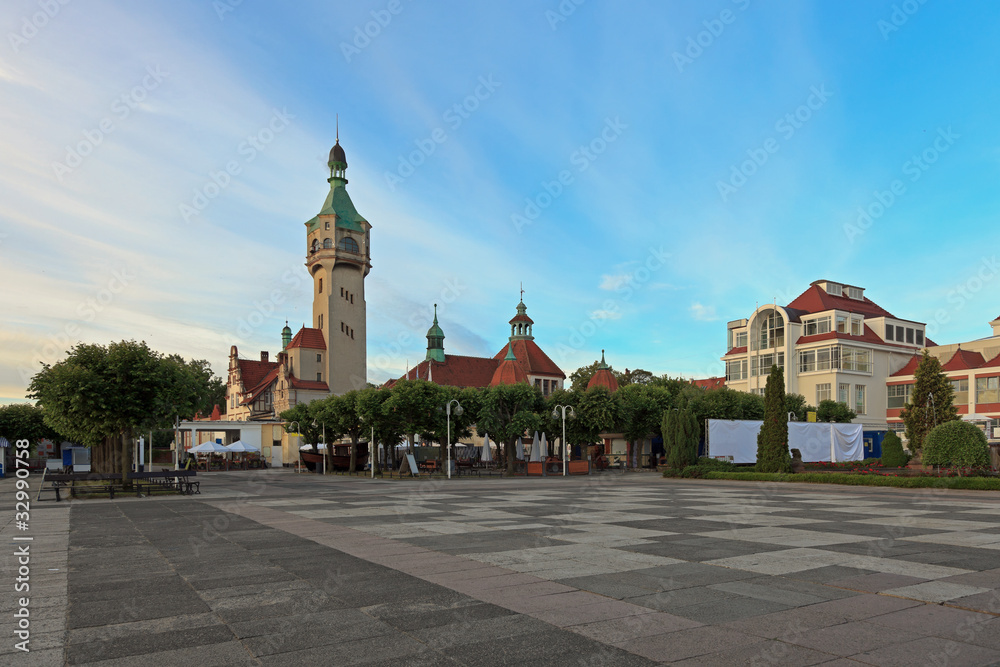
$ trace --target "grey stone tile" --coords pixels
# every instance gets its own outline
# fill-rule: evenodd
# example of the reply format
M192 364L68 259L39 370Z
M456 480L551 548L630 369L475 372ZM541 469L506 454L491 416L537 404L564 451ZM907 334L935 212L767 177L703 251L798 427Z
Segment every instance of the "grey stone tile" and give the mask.
M107 640L70 644L66 648L66 659L71 664L80 664L130 656L137 656L184 647L192 647L210 644L221 644L235 639L232 631L222 623L202 627L156 633L138 633Z

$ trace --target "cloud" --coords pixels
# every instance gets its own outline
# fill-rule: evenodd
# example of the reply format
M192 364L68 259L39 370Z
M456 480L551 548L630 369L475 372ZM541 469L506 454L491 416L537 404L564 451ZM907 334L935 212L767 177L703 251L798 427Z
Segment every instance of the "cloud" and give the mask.
M718 319L714 306L705 306L698 302L694 302L691 306L690 311L695 320L709 322L714 321Z
M624 273L626 274L608 275L603 275L599 288L603 290L614 291L627 283L632 278L631 274Z
M621 311L595 310L590 315L591 318L597 320L616 320L622 317Z

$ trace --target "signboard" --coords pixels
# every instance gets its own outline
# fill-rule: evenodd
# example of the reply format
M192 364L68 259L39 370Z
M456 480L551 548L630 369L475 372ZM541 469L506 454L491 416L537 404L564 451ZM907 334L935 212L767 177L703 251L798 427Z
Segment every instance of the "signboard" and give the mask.
M809 411L808 413L807 411L807 422L809 422L813 423L817 422L817 412L813 411Z
M415 458L413 454L407 453L406 457L411 474L411 475L415 476L417 475L418 467Z

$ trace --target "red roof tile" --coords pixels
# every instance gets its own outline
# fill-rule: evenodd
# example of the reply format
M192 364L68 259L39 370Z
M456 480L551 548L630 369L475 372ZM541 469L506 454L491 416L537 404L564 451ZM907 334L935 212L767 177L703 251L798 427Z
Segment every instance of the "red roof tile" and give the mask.
M323 334L320 329L303 327L296 334L286 348L300 348L322 350L327 349Z
M831 295L817 285L811 285L808 289L789 304L788 308L799 310L809 314L836 309L861 314L867 317L895 317L870 300L866 296L862 300L852 299L848 297Z
M424 360L414 368L409 369L405 379L428 379L429 374L432 381L442 386L469 387L481 388L488 386L499 364L494 359L445 354L445 363L429 360ZM392 386L396 381L391 381L387 386Z
M541 349L533 340L521 339L516 339L510 342L513 346L514 354L525 373L531 375L547 375L565 379L566 375ZM493 358L498 363L503 360L507 352L507 344Z
M982 364L982 368L987 368L1000 366L1000 353L990 360Z
M303 380L290 376L288 380L290 387L295 389L310 390L329 391L329 388L326 382L317 381Z
M690 381L693 385L707 389L718 389L724 387L726 382L725 377L713 377L711 378L695 380Z
M981 367L985 361L981 353L958 349L949 361L942 366L942 371L953 371L971 369Z
M891 377L902 376L907 376L914 375L916 369L922 357L921 355L914 355L903 368L891 375Z
M728 351L724 356L728 356L741 354L745 354L747 351L747 346L742 346L740 347L735 347Z
M245 391L249 388L255 388L272 370L276 370L278 366L278 362L238 359L237 361L243 385Z
M274 361L274 367L255 385L243 393L244 398L239 402L242 406L253 402L258 398L260 394L276 381L279 371L279 364Z
M609 391L613 393L619 388L618 381L610 369L604 368L596 371L588 383L587 389L597 386L601 386L606 387Z
M529 383L528 377L521 364L515 359L504 359L496 369L491 379L490 386L506 385L510 385L522 383L526 384Z

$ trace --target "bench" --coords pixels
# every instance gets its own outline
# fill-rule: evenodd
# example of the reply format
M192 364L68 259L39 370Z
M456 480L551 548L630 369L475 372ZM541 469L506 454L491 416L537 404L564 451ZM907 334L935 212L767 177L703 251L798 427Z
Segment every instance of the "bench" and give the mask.
M158 488L173 488L185 494L200 493L200 482L190 479L197 475L195 470L163 470L159 472L151 472L129 473L127 478L134 483L137 497L142 495L143 488L149 494L151 490Z
M36 500L40 499L41 491L49 489L55 492L57 502L61 501L61 491L68 488L73 499L78 491L89 492L107 492L112 500L115 492L122 483L122 475L118 473L107 474L95 473L67 473L49 474L45 470ZM85 482L88 481L96 481L101 483L95 486L75 487L76 482ZM50 486L46 488L44 482L50 482Z

